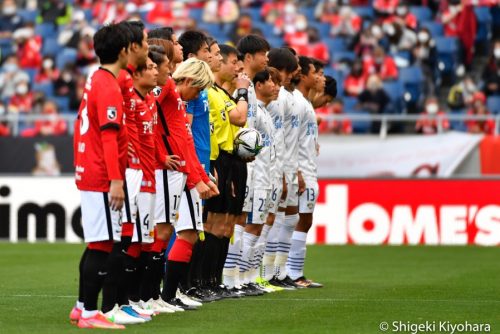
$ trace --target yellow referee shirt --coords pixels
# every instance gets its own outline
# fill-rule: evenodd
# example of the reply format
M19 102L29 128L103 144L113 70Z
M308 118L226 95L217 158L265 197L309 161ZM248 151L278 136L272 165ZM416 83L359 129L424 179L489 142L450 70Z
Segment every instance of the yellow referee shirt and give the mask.
M211 151L210 160L216 160L219 154L219 150L223 150L232 153L234 145L234 135L239 128L231 125L229 119L229 112L235 108L236 108L236 104L228 94L222 89L215 85L208 90L209 115L211 134L210 141Z

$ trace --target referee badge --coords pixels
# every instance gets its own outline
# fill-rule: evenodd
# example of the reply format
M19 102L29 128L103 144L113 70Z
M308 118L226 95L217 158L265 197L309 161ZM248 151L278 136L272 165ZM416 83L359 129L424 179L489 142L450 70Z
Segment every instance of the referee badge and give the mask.
M107 118L112 121L116 120L117 115L117 111L116 107L112 106L108 106L107 109Z
M225 109L221 109L220 114L221 112L221 117L223 121L226 121L226 118Z

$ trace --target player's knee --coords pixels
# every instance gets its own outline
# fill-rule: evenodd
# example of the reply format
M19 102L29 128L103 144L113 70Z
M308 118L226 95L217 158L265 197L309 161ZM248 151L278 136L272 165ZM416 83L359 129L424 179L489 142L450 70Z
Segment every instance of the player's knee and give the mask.
M163 224L158 224L156 225L157 229L157 235L158 239L165 241L169 240L172 234L173 230L173 228L171 224L165 223Z
M178 234L178 238L185 240L192 244L195 244L198 239L198 232L195 230L183 230L185 231L180 231L176 234Z

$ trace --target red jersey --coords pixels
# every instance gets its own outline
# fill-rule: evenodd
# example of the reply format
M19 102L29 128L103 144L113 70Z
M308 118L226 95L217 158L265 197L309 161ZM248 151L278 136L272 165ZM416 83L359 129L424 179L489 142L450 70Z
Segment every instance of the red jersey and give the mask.
M174 81L171 77L162 88L157 99L161 110L158 110L159 124L156 133L156 140L158 152L158 158L156 164L156 169L164 169L166 156L171 154L178 155L180 159L181 165L178 171L188 174L188 183L190 187L201 181L208 182L209 180L198 159L194 147L194 142L191 133L184 103L177 91Z
M124 116L122 107L123 99L119 85L113 74L107 70L100 68L87 80L74 131L74 146L76 178L76 184L78 189L86 191L109 192L110 181L114 179L123 180L127 161L127 147L128 143ZM102 130L117 129L117 151L104 151ZM118 159L106 159L105 154L108 158L114 154L117 154Z
M140 160L143 173L143 178L140 191L143 192L155 193L155 171L156 155L155 134L157 123L157 114L156 101L152 92L143 97L141 96L139 92L135 89L136 115L136 124L139 131L138 135L141 147L140 152Z
M139 156L140 156L140 150L139 133L136 121L136 102L133 84L132 73L136 70L129 64L126 70L121 70L117 79L123 96L123 111L125 115L127 129L128 139L135 153L128 155L128 168L135 169L140 169L141 167Z

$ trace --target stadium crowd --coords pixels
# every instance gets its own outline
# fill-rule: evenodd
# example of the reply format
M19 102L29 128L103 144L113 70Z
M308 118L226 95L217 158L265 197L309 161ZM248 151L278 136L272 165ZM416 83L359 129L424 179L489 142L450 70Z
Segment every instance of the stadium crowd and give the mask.
M98 66L92 39L96 30L104 23L129 19L141 19L149 30L159 26L170 26L179 32L195 28L206 32L221 42L235 45L241 37L251 33L263 35L273 47L287 45L293 47L298 54L313 57L326 63L325 73L335 78L339 84L339 96L335 103L317 110L319 115L340 114L366 115L371 114L422 114L422 120L413 131L435 134L437 122L445 121L446 115L493 114L500 112L500 5L498 0L350 0L296 0L260 1L243 0L183 1L150 1L146 0L124 1L103 0L99 1L3 0L0 15L0 86L1 114L20 113L41 114L47 99L55 105L55 113L75 114L81 99L86 76ZM365 133L379 130L375 123L330 120L320 123L320 133ZM491 133L491 125L473 126L474 121L456 122L445 122L443 129ZM21 135L27 136L38 134L33 123L21 123ZM0 135L10 135L10 129L6 122L0 125ZM412 131L408 127L394 131ZM437 102L439 112L432 106ZM56 135L63 132L45 132ZM422 123L428 124L423 132Z

